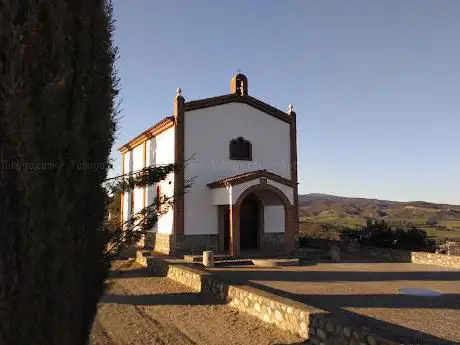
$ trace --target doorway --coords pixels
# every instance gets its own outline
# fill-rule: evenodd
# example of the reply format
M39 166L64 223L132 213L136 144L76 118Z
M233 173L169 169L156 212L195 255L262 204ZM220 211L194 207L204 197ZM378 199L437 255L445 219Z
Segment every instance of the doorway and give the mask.
M261 221L260 223L261 208L261 204L258 198L253 194L249 194L242 202L240 208L240 246L241 250L259 249L259 236Z

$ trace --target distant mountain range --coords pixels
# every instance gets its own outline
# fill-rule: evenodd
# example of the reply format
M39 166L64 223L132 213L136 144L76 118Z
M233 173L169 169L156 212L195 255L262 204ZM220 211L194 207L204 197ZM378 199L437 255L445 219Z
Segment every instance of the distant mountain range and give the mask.
M429 219L435 219L439 221L460 221L460 205L456 205L440 204L422 201L402 202L384 200L360 198L351 198L325 194L314 193L310 194L299 195L300 216L310 218L321 218L325 219L333 217L372 218L385 217L394 220L419 220L415 223L420 223Z

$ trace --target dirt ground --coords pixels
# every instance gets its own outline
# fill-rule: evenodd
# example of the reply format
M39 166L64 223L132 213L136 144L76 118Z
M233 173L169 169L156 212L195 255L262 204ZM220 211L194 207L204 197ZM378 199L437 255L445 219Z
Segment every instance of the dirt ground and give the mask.
M101 300L93 327L90 345L118 345L133 344L140 345L147 344L152 345L157 344L161 345L202 344L216 345L241 344L261 345L272 344L299 344L303 341L298 337L270 326L253 317L247 315L225 305L217 305L214 301L210 300L167 278L149 276L143 268L136 267L131 264L127 267L126 262L117 262L114 266L114 271L109 280L109 284L106 294Z

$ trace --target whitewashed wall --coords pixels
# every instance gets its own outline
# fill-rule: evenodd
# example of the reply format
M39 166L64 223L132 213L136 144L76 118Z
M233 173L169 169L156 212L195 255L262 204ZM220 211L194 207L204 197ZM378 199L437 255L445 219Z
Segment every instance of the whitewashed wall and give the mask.
M146 141L146 166L156 166L174 163L174 128L172 127L161 133L155 137ZM137 188L131 193L124 193L124 204L123 219L126 221L131 214L131 197L134 197L134 212L139 212L143 207L152 204L156 196L156 186L149 186L146 192L146 205L144 205L144 188ZM124 169L125 173L136 171L144 168L144 143L137 146L132 150L124 154ZM157 224L152 231L157 231L163 233L172 233L173 225L173 213L171 208L167 213L160 217ZM168 196L172 196L174 192L174 174L170 174L166 180L160 182L160 186L162 193Z
M264 206L264 232L269 233L277 233L285 231L285 213L284 206Z
M213 201L212 192L205 184L227 177L253 170L265 169L286 178L290 179L290 128L289 124L248 105L236 103L231 103L214 107L186 112L185 117L185 159L190 158L195 152L195 158L186 169L186 178L197 176L190 192L185 195L185 234L217 234L217 207L212 205ZM252 143L253 161L234 161L229 159L229 146L230 140L241 136L248 140Z
M123 196L123 220L124 222L128 220L131 214L131 208L130 210L131 201L131 197L132 197L131 193L124 193ZM124 167L122 168L124 169L124 173L127 173L132 170L132 151L129 151L123 154Z
M144 148L143 143L133 149L132 157L133 157L132 171L136 172L144 168ZM144 198L143 194L144 194L143 188L135 188L133 191L134 204L133 211L134 214L140 211L144 208Z
M147 141L147 162L148 166L159 166L174 163L174 133L174 127L172 127L159 134L155 137ZM173 212L172 207L168 212L160 217L156 226L151 230L160 233L173 233ZM174 195L174 175L172 172L165 181L160 181L160 187L162 194L169 196ZM150 186L147 191L147 201L149 205L154 202L156 195L156 186Z

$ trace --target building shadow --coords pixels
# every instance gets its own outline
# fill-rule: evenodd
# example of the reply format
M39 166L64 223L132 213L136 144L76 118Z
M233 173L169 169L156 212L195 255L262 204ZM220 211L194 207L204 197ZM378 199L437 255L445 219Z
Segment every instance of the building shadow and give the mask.
M223 304L214 298L198 293L168 293L166 294L144 295L126 295L106 294L101 298L100 303L115 304L125 305L142 306L167 305L188 305L186 306L195 305L212 305Z
M325 313L317 313L310 314L310 324L317 323L321 320L325 321L327 324L328 319L336 320L342 318L349 325L357 328L373 330L379 336L400 344L429 345L458 345L458 342L438 337L434 335L421 331L412 329L386 321L379 320L369 316L363 317L365 316L338 308L336 309L330 309Z

